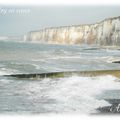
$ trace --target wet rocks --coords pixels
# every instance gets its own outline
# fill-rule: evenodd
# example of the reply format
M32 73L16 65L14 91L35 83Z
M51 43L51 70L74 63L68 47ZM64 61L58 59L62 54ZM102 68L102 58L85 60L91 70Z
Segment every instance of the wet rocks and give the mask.
M120 114L120 99L106 99L106 101L107 101L112 105L110 106L101 107L97 108L97 112L98 110L100 114Z
M114 61L111 63L119 63L120 65L120 61Z

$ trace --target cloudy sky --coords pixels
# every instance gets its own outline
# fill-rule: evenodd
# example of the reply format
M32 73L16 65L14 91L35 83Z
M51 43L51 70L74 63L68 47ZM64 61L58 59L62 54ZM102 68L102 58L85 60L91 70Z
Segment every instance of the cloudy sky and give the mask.
M109 17L111 17L120 16L120 6L0 6L0 36L4 36L7 35L11 36L16 35L22 35L28 32L29 31L39 30L48 27L61 26L65 26L83 24L88 24L97 22Z

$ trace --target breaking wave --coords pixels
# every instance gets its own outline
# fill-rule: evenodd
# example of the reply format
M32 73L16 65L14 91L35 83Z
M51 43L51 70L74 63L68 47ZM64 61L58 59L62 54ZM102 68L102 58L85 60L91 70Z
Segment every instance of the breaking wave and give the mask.
M54 79L46 78L43 80L36 83L37 82L27 84L23 89L27 90L23 92L29 95L28 99L33 100L39 100L40 103L41 102L43 102L43 104L42 105L46 111L48 110L52 112L64 113L67 112L90 113L94 113L98 112L96 110L98 107L110 105L108 102L103 99L98 99L97 96L101 95L103 91L108 90L115 89L119 90L120 88L120 83L115 81L119 79L118 78L108 75L107 76L91 77L82 77L74 76L66 78L60 78L56 80ZM50 101L51 100L56 102L47 103L45 103L42 101L40 101L41 99L42 98L46 101Z

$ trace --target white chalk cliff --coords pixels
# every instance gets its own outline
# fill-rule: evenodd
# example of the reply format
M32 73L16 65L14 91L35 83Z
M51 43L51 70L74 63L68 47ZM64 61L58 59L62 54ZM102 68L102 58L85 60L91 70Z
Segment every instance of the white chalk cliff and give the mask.
M32 31L28 33L25 35L25 39L28 41L38 41L42 43L46 43L61 44L89 44L106 45L111 45L120 46L120 16L118 17L117 17L106 19L100 22L93 24L80 25L70 26L57 27L51 28L47 28L37 31Z

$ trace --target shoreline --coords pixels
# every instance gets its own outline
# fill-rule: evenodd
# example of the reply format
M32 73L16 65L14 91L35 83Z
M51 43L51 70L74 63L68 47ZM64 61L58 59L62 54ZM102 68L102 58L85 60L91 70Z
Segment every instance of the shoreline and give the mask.
M108 102L112 105L108 106L100 107L95 110L99 111L100 112L96 114L100 114L102 115L107 114L120 114L120 99L106 99L104 100Z

